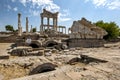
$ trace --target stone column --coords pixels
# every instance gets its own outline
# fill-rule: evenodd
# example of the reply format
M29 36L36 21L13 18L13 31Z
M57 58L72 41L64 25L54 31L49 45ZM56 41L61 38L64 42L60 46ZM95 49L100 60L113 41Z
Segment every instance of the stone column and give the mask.
M49 25L50 27L49 22L49 18L47 18L47 25L48 25L47 29L49 29Z
M55 30L55 19L53 17L53 30Z
M63 26L62 28L62 34L63 32Z
M42 15L41 16L41 22L40 31L43 31L43 19L44 19Z
M47 26L43 26L43 31L45 31L45 27Z
M28 33L28 17L26 17L26 33Z
M66 33L66 26L65 28L65 35Z
M31 24L31 27L30 32L33 33L33 29Z
M57 17L56 19L55 22L56 20L55 26L57 32Z
M60 31L60 26L59 28L59 33Z
M18 35L21 36L22 35L22 31L21 22L21 15L22 14L18 13Z

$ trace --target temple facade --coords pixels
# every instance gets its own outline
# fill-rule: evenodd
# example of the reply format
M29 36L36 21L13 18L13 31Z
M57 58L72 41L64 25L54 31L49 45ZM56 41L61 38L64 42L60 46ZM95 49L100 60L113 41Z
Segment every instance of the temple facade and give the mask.
M43 8L43 13L40 14L41 20L40 31L44 31L46 28L47 26L47 29L51 29L51 28L56 31L57 31L58 21L58 12L54 13L52 13L44 9ZM53 25L50 25L50 18L54 19L53 20ZM44 23L44 18L47 18L47 24Z

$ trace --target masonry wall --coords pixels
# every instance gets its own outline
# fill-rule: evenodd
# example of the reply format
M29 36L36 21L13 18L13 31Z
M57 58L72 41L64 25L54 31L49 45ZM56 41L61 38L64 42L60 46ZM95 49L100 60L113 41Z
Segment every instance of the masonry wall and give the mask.
M7 37L0 37L0 43L14 43L16 40L16 36L11 36Z
M69 39L67 44L68 44L69 49L70 48L77 47L83 47L87 48L94 47L100 47L104 46L105 41L102 39Z

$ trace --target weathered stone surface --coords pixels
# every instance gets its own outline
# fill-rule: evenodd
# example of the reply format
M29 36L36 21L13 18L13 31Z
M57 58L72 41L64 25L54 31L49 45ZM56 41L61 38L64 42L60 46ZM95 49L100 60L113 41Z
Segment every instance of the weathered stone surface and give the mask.
M39 65L31 71L30 71L29 75L37 74L47 72L55 70L55 66L56 68L57 66L51 63L46 63Z
M19 80L80 80L84 79L89 80L119 80L120 78L119 73L120 75L120 64L119 59L120 53L119 55L120 49L118 48L120 43L115 44L114 42L114 45L106 45L108 46L112 46L112 48L106 48L102 47L98 48L84 48L80 49L80 50L75 48L74 50L62 51L61 51L56 54L53 53L52 56L22 56L24 57L9 56L11 57L7 60L0 60L0 75L1 73L4 77L4 79L2 80L8 80L12 79ZM50 63L58 65L58 67L56 67L56 70L50 72L42 73L34 75L29 75L29 72L34 69L38 66L46 63ZM76 59L76 57L80 58L81 53L83 55L87 55L93 58L95 58L92 62L96 61L95 59L100 59L108 61L107 63L99 63L99 62L96 64L86 64L79 62L80 61ZM75 65L73 65L65 64L68 62L73 59L73 63L75 62ZM88 61L90 61L92 60L90 59L88 59ZM0 50L0 54L1 52L3 50ZM0 49L4 49L2 48L0 48ZM86 59L83 60L85 60L87 61ZM19 79L14 79L17 78ZM2 47L1 45L0 47ZM75 60L74 59L75 57ZM23 78L20 78L21 77Z
M80 39L68 39L68 46L69 48L82 47L88 48L97 47L103 47L105 42L103 39L82 39L78 38Z
M0 74L0 80L3 80L4 78L4 76Z

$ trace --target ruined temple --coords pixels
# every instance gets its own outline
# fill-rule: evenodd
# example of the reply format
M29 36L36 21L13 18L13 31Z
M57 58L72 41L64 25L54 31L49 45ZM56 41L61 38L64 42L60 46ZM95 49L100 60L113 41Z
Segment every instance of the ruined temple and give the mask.
M107 32L103 29L93 24L89 21L84 18L80 19L82 20L74 21L72 27L68 29L70 30L68 31L72 32L69 34L70 38L68 41L68 46L71 47L99 47L104 46L104 42L103 38L106 34L107 36Z
M93 24L89 21L84 18L80 19L82 20L74 21L72 27L70 29L71 31L70 38L77 38L88 39L92 39L90 38L95 39L103 39L104 36L107 35L107 32L103 29Z
M41 22L40 31L44 31L46 26L48 30L49 29L52 27L53 30L57 31L57 27L58 17L58 12L54 13L50 12L45 9L43 9L43 13L40 14L41 18ZM54 19L53 20L53 25L50 25L50 18ZM47 24L44 24L44 18L47 18Z

